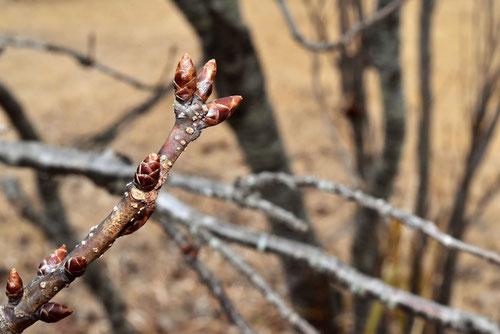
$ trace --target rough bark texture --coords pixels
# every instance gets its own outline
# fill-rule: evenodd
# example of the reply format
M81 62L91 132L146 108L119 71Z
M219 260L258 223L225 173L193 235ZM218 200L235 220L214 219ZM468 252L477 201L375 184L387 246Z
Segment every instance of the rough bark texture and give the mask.
M379 74L381 88L383 99L385 134L384 145L382 154L375 163L373 174L368 181L368 190L374 196L385 199L390 195L397 172L405 135L405 102L403 94L400 60L399 25L399 12L396 12L365 33L372 64ZM355 268L364 273L371 275L376 275L380 259L378 249L377 226L378 216L374 211L362 208L358 210L355 217L356 229L352 247L352 261ZM355 332L359 333L363 331L365 320L371 305L370 300L365 298L355 298L354 304L355 318ZM391 0L378 0L378 9L388 4Z
M64 244L72 247L78 243L76 235L68 221L65 209L59 193L59 182L48 173L39 170L36 175L38 190L40 198L43 204L41 219L40 221L46 223L38 224L48 239L58 246ZM133 333L124 317L126 307L121 295L117 293L110 281L103 273L104 271L100 265L96 264L89 267L85 276L84 280L94 294L103 304L110 320L113 333ZM21 105L15 98L6 86L0 83L0 105L4 110L15 128L23 140L33 140L40 141L41 138L25 113Z
M228 95L237 92L246 98L235 115L229 119L229 123L234 131L248 163L253 172L270 171L291 172L290 166L266 92L264 78L250 34L241 17L237 0L174 0L201 38L205 59L216 58L220 66L216 81L216 85L219 95ZM305 265L295 260L283 259L283 263L293 304L306 319L324 332L332 332L331 324L334 319L332 295L325 292L330 290L326 278L311 273ZM303 218L307 217L301 194L280 185L262 189L263 197ZM282 236L317 245L318 241L312 229L304 233L297 232L270 220L273 232Z
M430 173L431 147L431 121L432 109L431 54L431 45L432 17L435 0L421 0L420 9L419 61L420 71L420 80L419 85L421 104L421 110L419 127L418 132L418 156L419 180L418 191L415 206L415 214L422 218L426 217L428 210L429 177ZM422 233L416 233L412 241L411 250L411 272L410 291L415 294L419 294L421 289L422 277L422 263L424 254L427 244L427 237ZM411 331L413 320L411 316L407 327L408 331Z

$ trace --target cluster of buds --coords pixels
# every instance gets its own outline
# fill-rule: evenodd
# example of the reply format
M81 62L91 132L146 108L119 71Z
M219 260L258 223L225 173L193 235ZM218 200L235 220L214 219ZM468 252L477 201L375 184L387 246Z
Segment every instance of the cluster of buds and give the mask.
M177 118L191 117L195 127L200 124L202 128L218 124L230 116L236 109L243 97L239 96L231 96L217 99L207 104L205 104L212 92L214 80L216 72L216 62L212 59L205 64L197 76L196 70L190 57L186 53L181 59L177 67L175 75L174 84L176 100L181 106L176 109ZM189 111L192 111L192 115L188 115ZM195 122L199 119L199 123Z

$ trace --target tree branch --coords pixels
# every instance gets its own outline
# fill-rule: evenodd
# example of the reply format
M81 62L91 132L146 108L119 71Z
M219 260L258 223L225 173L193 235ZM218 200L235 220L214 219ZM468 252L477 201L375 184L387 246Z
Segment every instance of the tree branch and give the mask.
M157 154L152 152L137 168L134 179L134 184L128 183L126 191L119 202L101 224L92 227L86 238L73 249L66 258L65 246L43 261L37 278L26 286L18 299L9 301L8 305L0 306L0 333L21 332L38 320L50 322L59 320L71 313L66 311L68 308L61 305L48 303L57 293L68 285L85 271L86 266L104 254L118 237L132 233L141 227L149 218L154 210L155 203L160 189L164 183L173 165L188 144L198 138L204 128L222 122L233 113L241 100L239 96L227 97L204 104L211 93L216 68L214 59L206 63L198 75L190 58L185 54L179 63L175 76L176 100L174 106L176 121L167 139Z
M182 253L185 261L198 275L199 278L202 283L207 286L212 295L217 299L222 309L230 321L237 326L241 333L248 334L255 334L255 333L246 322L238 311L225 291L222 284L215 276L197 257L197 250L190 245L178 228L171 224L162 224L162 225L167 234L175 241Z
M377 279L364 275L340 261L335 257L313 246L276 236L223 222L213 217L198 212L166 192L162 192L159 196L157 202L157 215L165 215L176 221L181 223L192 231L205 228L222 238L243 245L254 248L262 252L267 252L303 261L311 268L319 272L325 273L331 277L335 283L347 288L354 294L360 296L372 296L391 308L401 308L430 321L435 321L449 328L466 333L474 332L481 333L500 333L500 328L497 324L486 318L473 313L461 311L445 306L436 303L395 288Z
M348 45L358 34L383 20L398 9L406 0L394 0L390 3L377 11L370 17L357 23L344 33L340 38L335 41L317 42L307 40L303 34L299 31L288 7L286 0L276 0L284 16L292 36L299 44L305 48L315 52L332 51L339 49Z
M35 49L35 50L61 54L71 57L81 66L93 68L102 73L109 76L114 79L120 81L140 90L151 91L155 91L159 88L154 85L147 84L127 74L121 72L96 60L89 54L84 54L78 51L68 47L28 38L23 37L0 34L0 49L9 47Z
M434 239L447 248L463 251L497 265L500 265L500 253L493 251L485 250L476 246L466 243L447 234L439 230L435 223L416 216L407 211L396 208L386 201L366 194L358 190L353 190L341 184L337 184L326 180L318 179L314 177L296 177L281 173L260 173L262 174L251 175L241 181L243 185L253 188L257 188L267 184L278 183L286 184L290 187L313 188L326 192L338 195L344 199L355 202L362 206L372 209L382 216L388 217L396 219L407 226L420 231L430 237Z

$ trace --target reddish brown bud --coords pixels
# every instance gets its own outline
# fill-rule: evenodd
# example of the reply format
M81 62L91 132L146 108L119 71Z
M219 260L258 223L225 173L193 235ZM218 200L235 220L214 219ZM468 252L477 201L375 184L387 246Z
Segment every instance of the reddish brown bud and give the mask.
M151 207L147 207L139 211L131 220L121 234L121 236L127 235L132 233L136 231L142 227L147 221L150 217L154 211L154 205Z
M212 93L214 79L216 72L216 63L214 59L212 59L205 64L199 73L197 78L195 95L198 99L204 103Z
M77 277L79 277L83 275L86 269L87 263L87 259L83 256L80 256L76 257L72 257L66 262L64 266L66 275L70 280L74 280Z
M193 260L197 258L199 252L199 248L191 244L185 244L180 247L181 252L185 255L189 256L190 259Z
M208 111L205 117L204 121L206 126L210 126L215 125L220 123L233 114L236 109L243 98L240 96L231 96L228 97L217 99L211 102L207 105Z
M39 310L39 320L49 323L57 322L72 314L73 310L66 306L61 304L49 302L41 306Z
M43 276L54 271L56 266L65 258L67 253L66 246L63 244L60 248L56 249L53 253L44 259L39 266L37 275L39 276Z
M175 73L174 80L175 95L177 100L180 102L185 103L191 100L195 89L196 83L196 70L190 57L185 53L179 62Z
M10 302L16 301L17 300L22 296L24 291L22 279L20 277L15 268L11 270L7 283L6 288L6 294Z
M142 161L137 168L133 182L134 181L135 186L141 190L145 191L149 191L154 189L159 180L160 174L160 159L159 155L155 153L152 153Z

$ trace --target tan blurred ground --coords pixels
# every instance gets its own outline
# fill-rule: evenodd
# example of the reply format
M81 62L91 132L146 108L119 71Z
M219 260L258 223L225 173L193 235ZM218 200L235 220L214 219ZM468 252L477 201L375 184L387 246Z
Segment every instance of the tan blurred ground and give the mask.
M197 62L201 56L198 40L176 8L169 1L157 0L22 1L0 0L0 33L18 34L84 50L88 33L97 35L97 59L147 82L155 83L164 64L169 48L176 45L179 55L187 51ZM229 333L228 325L216 304L179 256L177 250L154 222L131 237L117 242L102 260L110 277L129 305L129 318L136 329L142 333ZM0 55L0 79L15 92L46 141L52 144L70 146L83 137L104 128L128 107L145 99L147 95L92 70L84 70L69 58L30 50L10 49ZM293 42L274 1L244 0L242 4L243 13L252 32L267 79L267 86L296 174L310 174L336 181L349 182L349 178L334 155L336 144L329 137L325 117L311 93L311 55ZM449 212L456 183L461 174L468 141L467 112L475 87L470 79L474 69L473 38L476 26L471 22L472 0L441 0L437 8L433 35L435 104L432 185L432 218L441 217ZM397 184L391 202L411 210L417 185L415 158L416 112L418 108L417 77L418 5L416 0L409 0L403 12L403 61L405 69L405 92L408 98L408 138ZM10 268L16 267L26 282L33 278L40 260L54 248L34 226L20 218L0 197L0 282L4 281ZM228 125L207 130L197 142L193 143L175 167L176 171L229 181L248 172ZM500 278L498 269L465 254L461 260L453 305L500 320ZM249 322L263 333L283 333L291 331L248 283L218 257L208 250L203 250L201 256L224 280L228 290ZM80 177L67 177L62 183L62 193L73 224L81 237L112 208L117 199ZM30 329L30 333L107 333L109 329L99 304L94 301L81 281L56 296L55 301L66 303L76 310L74 315L57 325L38 323ZM138 163L148 152L156 150L166 135L173 118L170 106L173 98L168 98L113 141L112 148L129 156ZM327 249L345 261L349 260L350 231L337 233L348 221L354 207L330 196L307 193L308 207ZM266 228L262 215L239 211L236 206L205 199L176 191L180 196L202 210L235 223L262 229ZM482 220L470 226L466 241L500 251L499 201L498 197L489 207ZM475 181L472 193L475 199L497 175L500 163L498 134ZM243 252L282 293L286 292L277 261L273 257L245 251ZM0 166L0 176L15 174L25 179L25 191L34 191L33 173ZM290 0L293 12L305 33L311 28L300 1ZM322 79L331 88L329 102L340 101L337 79L329 68ZM374 75L369 75L372 113L379 118L378 95ZM348 128L339 120L341 137L347 142ZM0 134L0 139L15 139L15 132L11 130ZM7 124L5 117L0 112L0 124ZM405 228L403 241L407 243L409 234ZM403 244L402 252L406 253L409 245ZM6 302L2 293L0 302Z

